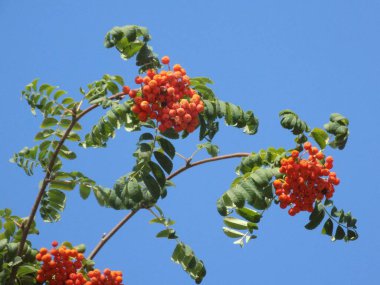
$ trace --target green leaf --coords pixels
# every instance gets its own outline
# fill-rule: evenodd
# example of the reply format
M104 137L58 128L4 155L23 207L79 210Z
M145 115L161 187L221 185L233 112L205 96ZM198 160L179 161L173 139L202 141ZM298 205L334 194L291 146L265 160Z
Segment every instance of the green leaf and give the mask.
M299 135L303 133L304 132L310 132L310 129L308 125L304 121L300 119L298 115L292 111L288 109L287 109L280 112L279 115L281 119L281 126L284 128L291 130L294 135Z
M169 228L170 229L167 229L163 230L158 233L157 233L156 237L159 238L164 238L173 239L177 238L177 237L174 230Z
M136 61L136 65L141 67L139 70L140 73L145 71L148 69L156 69L161 67L160 61L157 57L157 55L153 53L152 49L147 43L151 38L146 28L141 27L133 25L129 25L131 26L115 27L109 31L106 35L104 43L105 47L109 48L114 47L119 51L123 59L127 60L137 54Z
M202 149L205 148L210 156L214 157L218 155L219 151L219 147L217 145L213 144L209 143L211 142L205 142L207 143L199 144L197 146L198 149Z
M15 163L24 170L27 175L33 175L33 171L35 167L36 167L41 164L40 163L37 159L37 155L39 147L40 146L35 146L31 148L26 147L22 149L19 153L14 154L12 158L11 157L10 162ZM43 142L41 145L45 144L47 142Z
M330 117L330 122L324 125L324 127L328 133L329 133L335 136L335 139L328 144L333 148L337 148L341 150L344 149L345 146L347 142L349 135L349 131L348 127L349 123L348 119L346 118L342 115L337 113L333 113Z
M67 105L74 103L76 101L73 99L74 98L68 97L62 100L62 104Z
M80 244L75 246L74 245L74 249L75 249L80 253L84 253L86 249L86 248L85 244Z
M339 225L336 230L334 238L336 239L334 240L341 240L345 237L345 233L343 228Z
M213 124L211 123L217 119L215 118L220 118L224 117L226 125L233 126L239 128L244 128L244 132L250 135L256 134L258 127L258 119L254 115L252 111L244 112L240 107L233 104L221 101L214 98L209 100L205 99L203 100L205 108L204 112L201 114L200 118L204 117L203 121L201 120L201 133L203 133L200 138L208 136L210 141L213 135L218 131L216 130L212 130ZM204 122L208 122L207 126ZM206 130L202 130L203 127ZM209 132L211 134L206 134Z
M358 236L357 232L352 230L348 229L347 234L348 241L352 241L357 239L358 237Z
M180 256L183 255L183 250L182 243L178 243L175 248L172 254L172 258L171 256L172 261L177 262L178 262Z
M161 132L162 135L168 138L173 139L177 139L179 138L179 134L176 132L175 132L173 128L169 128L171 129L167 129L165 132Z
M33 273L33 274L37 272L37 269L34 267L30 265L22 265L18 267L17 271L17 275L19 278L26 275Z
M224 224L229 227L235 229L241 230L245 230L248 229L248 222L246 221L231 217L225 217L224 220Z
M141 193L141 188L136 179L133 178L128 181L127 190L128 188L128 193L131 199L137 203L141 201L143 198L142 191Z
M154 151L154 156L159 164L164 169L167 174L170 174L172 170L173 166L173 164L171 160L164 154L163 153L158 151Z
M164 187L166 182L166 178L164 173L160 166L156 163L152 161L149 161L148 163L151 169L154 176L158 182L161 187Z
M70 191L74 189L76 185L76 182L71 180L55 180L50 182L50 188L54 189L58 189L63 190Z
M254 210L249 208L243 207L245 208L239 208L235 210L238 215L239 215L245 219L253 223L257 223L260 222L261 216L261 214Z
M327 133L323 130L319 128L315 128L311 131L310 135L317 143L321 149L325 149L326 145L327 145L329 138Z
M333 223L331 219L329 218L325 223L322 229L322 234L329 235L327 236L332 236L333 228Z
M51 189L45 193L41 202L40 212L41 216L45 222L55 222L59 220L60 220L60 212L64 211L66 201L66 197L64 193L58 190L54 189Z
M239 230L249 230L251 233L254 229L258 229L257 225L255 223L249 222L235 218L231 217L225 217L224 220L225 225L231 228Z
M13 235L16 229L15 223L13 221L9 220L4 223L4 227L6 235L9 237Z
M317 203L315 206L313 211L309 217L309 223L305 225L305 228L309 230L315 229L322 221L325 215L325 212L322 204L321 203Z
M54 100L60 99L59 98L63 95L67 93L67 92L63 90L59 90L57 91L56 91L53 98L54 98Z
M152 134L150 133L144 133L140 136L139 141L148 140L153 140L154 138Z
M53 136L54 130L50 129L46 129L42 131L38 133L37 133L34 139L37 141L39 140L43 140L51 136L52 134Z
M59 120L55 120L57 119L50 117L46 117L48 118L45 118L41 124L41 128L49 128L57 125L58 121Z
M190 79L191 85L196 84L203 84L201 85L210 84L214 84L214 83L210 78L204 77L193 77Z
M236 187L235 187L226 192L226 193L230 199L236 207L240 208L244 206L245 202L244 192L237 190Z
M72 151L67 148L62 147L59 151L59 155L63 158L70 160L72 160L76 158L76 154Z
M160 194L161 190L158 182L149 174L145 175L142 178L149 192L156 201L160 196Z
M80 189L80 195L82 199L87 199L89 196L91 192L91 186L88 185L84 183L80 184L79 191Z
M159 144L164 152L172 159L174 158L175 154L175 148L173 144L168 140L162 137L158 136L157 139Z
M72 121L68 119L61 119L58 124L59 124L59 126L65 129L66 129L71 125ZM72 129L78 131L82 129L81 125L77 122L76 122L73 127Z
M228 211L226 206L223 201L222 198L219 198L217 201L217 210L221 216L225 216L228 215Z
M263 163L261 156L258 154L252 153L251 155L246 157L242 158L240 165L236 168L236 172L238 175L243 174L250 172L252 172L255 167L261 167Z
M244 234L236 230L231 229L226 227L223 227L223 231L228 237L235 238L239 238L244 236Z

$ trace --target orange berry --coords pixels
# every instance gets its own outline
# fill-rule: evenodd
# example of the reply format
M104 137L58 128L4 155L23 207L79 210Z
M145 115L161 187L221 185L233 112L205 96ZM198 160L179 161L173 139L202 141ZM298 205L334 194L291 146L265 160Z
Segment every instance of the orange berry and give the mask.
M128 94L130 91L130 87L128 86L123 86L123 92L124 94Z
M51 255L50 254L46 254L42 256L41 260L45 263L47 263L51 261Z
M312 147L310 150L312 155L316 155L319 151L317 147Z
M151 87L149 85L145 85L143 88L143 92L144 94L152 92L151 91Z
M143 111L147 111L150 110L149 102L145 101L142 101L140 105L140 107Z
M320 160L324 158L324 154L320 151L316 154L316 158Z
M196 107L196 109L198 112L199 113L203 112L204 110L204 105L202 104L198 104Z
M276 179L277 180L274 180L273 184L276 190L277 189L282 187L282 182L280 180Z
M149 80L149 85L152 89L157 86L157 81L155 80L151 80L150 82Z
M139 120L142 122L143 122L147 121L147 113L145 112L140 112L138 115Z
M135 79L135 83L138 84L144 83L143 82L143 78L141 76L137 76Z
M180 66L182 65L176 64L173 66L173 70L176 71L180 71L182 67Z
M168 87L170 88L167 88L167 93L171 95L173 95L175 91L176 90L172 87Z
M139 106L135 104L136 105L133 105L131 109L133 113L138 114L141 110Z
M46 248L41 248L39 252L40 252L41 255L45 255L48 251L48 249Z
M190 114L185 114L183 117L184 121L188 123L192 121L192 118Z
M291 152L291 156L294 158L297 158L299 154L300 153L296 150L294 150Z
M133 89L131 90L130 90L129 94L130 98L135 98L137 94L137 90Z
M310 142L305 142L303 146L305 150L309 150L312 146Z
M332 156L328 156L328 158L327 156L325 160L327 164L328 163L330 163L328 164L333 163L333 161L334 161Z
M152 79L156 73L155 74L155 70L151 69L147 70L147 76L151 78L149 79Z
M135 96L134 101L136 104L141 104L141 103L143 100L143 98L141 97L136 97Z
M178 115L182 117L183 115L184 117L185 112L186 111L182 108L178 108L176 111Z
M171 59L167 56L163 56L161 59L162 64L169 64L170 60Z

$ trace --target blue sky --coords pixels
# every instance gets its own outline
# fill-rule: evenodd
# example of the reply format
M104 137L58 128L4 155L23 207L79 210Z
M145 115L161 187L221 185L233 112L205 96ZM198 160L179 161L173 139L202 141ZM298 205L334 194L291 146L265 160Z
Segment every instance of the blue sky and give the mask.
M234 170L239 160L223 161L194 168L175 178L176 187L170 190L167 198L159 203L167 215L177 221L175 228L184 242L192 246L197 255L205 261L208 272L203 284L226 284L243 282L253 284L378 284L380 222L376 214L380 198L377 179L379 171L378 116L380 89L379 73L380 69L380 5L378 1L236 1L232 4L228 1L18 1L0 0L0 28L2 39L0 47L0 80L3 106L0 133L2 139L0 157L2 186L0 208L11 207L16 215L27 216L42 176L38 171L34 177L26 177L20 169L8 162L9 157L23 147L35 145L33 139L42 118L32 116L25 102L20 101L20 91L34 78L63 88L79 99L79 87L98 79L105 73L122 75L131 84L137 70L131 62L121 60L117 52L103 48L103 37L112 26L134 24L148 27L153 37L152 44L157 54L170 56L173 62L181 63L191 76L208 76L214 80L214 91L221 100L229 101L254 111L260 120L259 134L249 137L239 130L223 126L215 139L223 154L243 151L250 152L271 146L292 148L292 136L279 126L278 111L291 108L313 127L323 126L332 112L342 113L350 119L350 138L345 151L327 151L335 157L334 168L342 180L334 197L335 204L352 212L358 219L360 239L352 243L332 242L318 230L308 231L303 227L309 217L306 213L291 217L274 205L260 222L259 238L241 249L222 233L222 220L216 210L215 202L235 177ZM96 258L97 267L123 270L127 284L194 284L181 268L169 261L175 243L154 237L161 227L147 224L151 217L147 211L136 216L106 245ZM68 240L75 244L86 243L90 251L105 233L127 213L98 207L94 199L81 200L78 193L68 193L67 207L59 224L44 224L38 219L41 235L33 240L36 247L45 246L53 240ZM78 160L66 164L67 169L82 171L102 185L111 186L114 180L130 170L137 134L128 134L120 130L107 149L78 150ZM191 154L197 145L197 134L176 143L177 150L186 155ZM84 120L83 125L88 129L103 112L99 109ZM176 160L176 168L182 165L182 160ZM199 154L199 159L207 156Z

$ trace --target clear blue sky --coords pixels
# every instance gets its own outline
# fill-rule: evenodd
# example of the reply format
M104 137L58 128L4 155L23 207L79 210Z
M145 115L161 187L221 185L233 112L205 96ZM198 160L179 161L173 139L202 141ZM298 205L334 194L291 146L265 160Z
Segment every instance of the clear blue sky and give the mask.
M1 57L0 75L2 105L0 135L2 139L0 157L2 186L0 208L11 207L17 215L28 216L42 173L27 178L19 168L7 162L10 156L26 145L31 147L41 119L32 117L25 102L20 101L20 90L34 78L59 86L80 99L79 88L107 73L123 75L131 83L136 71L132 63L123 62L115 50L108 50L103 47L103 37L110 28L117 25L137 24L148 27L153 37L152 46L161 55L168 55L187 69L190 76L209 76L215 81L214 90L220 99L233 102L254 111L261 123L259 133L254 136L246 136L239 130L222 126L215 140L223 154L241 151L254 151L271 146L292 148L292 136L279 126L278 111L291 108L312 126L322 126L332 112L342 113L351 120L349 142L344 152L329 151L336 159L335 168L341 180L334 199L338 206L351 211L358 219L360 239L352 243L332 242L318 230L308 231L303 228L308 218L307 213L291 217L274 205L260 223L259 238L241 250L221 232L222 220L216 210L215 202L235 177L234 170L239 160L222 161L192 169L175 179L176 187L170 190L167 198L159 203L167 215L178 222L175 227L182 240L191 245L198 256L205 261L209 273L203 283L210 285L240 283L257 284L379 284L380 224L378 214L380 195L377 179L379 174L379 142L380 72L380 2L374 1L233 1L194 1L20 1L0 0ZM97 267L124 270L126 284L194 284L181 268L169 261L175 242L154 238L160 227L148 224L150 213L141 213L123 228L96 258ZM44 225L38 217L41 236L34 239L34 246L41 247L55 239L87 244L89 249L126 213L98 207L94 199L82 201L77 192L68 193L67 208L60 223ZM130 170L133 162L131 155L137 136L120 131L107 149L79 150L77 161L68 164L66 169L81 170L102 185L111 186L114 180ZM197 143L197 135L192 135L188 140L177 143L178 151L189 156ZM88 129L102 113L100 109L82 122ZM183 163L178 159L176 168Z

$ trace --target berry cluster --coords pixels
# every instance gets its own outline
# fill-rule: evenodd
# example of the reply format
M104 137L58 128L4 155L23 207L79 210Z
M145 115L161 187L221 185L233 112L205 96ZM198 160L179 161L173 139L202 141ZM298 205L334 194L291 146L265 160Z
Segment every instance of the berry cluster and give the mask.
M158 129L163 132L172 127L176 133L183 131L190 133L194 131L199 123L198 114L204 111L204 105L200 97L194 89L190 88L190 78L186 74L186 70L176 63L173 67L173 71L169 70L162 70L158 73L154 70L148 70L145 77L137 76L134 83L142 85L140 89L131 89L124 85L123 92L131 97L134 103L132 110L138 117L141 122L146 122L149 118L158 122ZM164 64L169 64L170 60L168 56L164 56L161 61Z
M41 248L39 252L36 256L37 261L43 262L37 273L36 280L39 283L45 283L51 285L122 285L122 273L119 271L112 271L108 269L104 270L103 274L97 269L88 272L86 277L84 271L79 272L82 268L85 259L82 253L80 253L75 249L69 249L64 246L57 248L58 242L55 241L51 243L53 247L50 251L46 248Z
M91 283L87 284L86 282L85 285L117 285L122 283L122 272L120 271L112 271L109 269L104 269L103 274L97 269L94 270L87 273L89 278Z
M313 147L309 141L304 144L305 153L309 154L308 158L304 159L297 150L293 150L290 157L281 160L280 173L285 175L284 179L278 179L273 182L274 188L276 189L275 193L280 201L280 207L284 209L290 205L291 207L288 212L292 216L302 211L312 212L315 200L321 201L324 197L329 200L333 195L334 191L334 185L338 185L340 181L335 172L331 171L333 164L333 158L330 156L326 157L317 147Z

